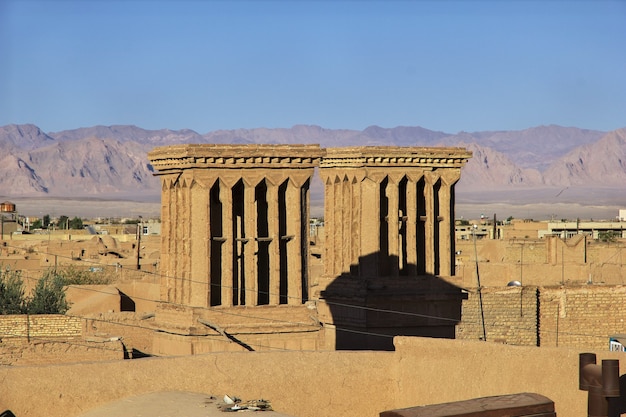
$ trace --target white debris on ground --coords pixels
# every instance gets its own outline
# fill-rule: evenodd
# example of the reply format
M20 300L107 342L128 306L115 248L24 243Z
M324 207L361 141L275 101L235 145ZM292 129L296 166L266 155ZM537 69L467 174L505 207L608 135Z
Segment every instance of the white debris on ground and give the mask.
M272 411L271 405L269 401L262 399L243 401L239 398L232 396L224 395L223 399L223 403L218 405L218 410L225 412L257 411Z

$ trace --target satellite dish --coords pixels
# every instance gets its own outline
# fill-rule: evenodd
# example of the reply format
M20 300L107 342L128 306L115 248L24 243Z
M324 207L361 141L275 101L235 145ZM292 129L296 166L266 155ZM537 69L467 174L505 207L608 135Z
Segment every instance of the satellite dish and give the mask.
M522 286L521 282L514 280L516 281L511 281L506 285L509 287L520 287Z

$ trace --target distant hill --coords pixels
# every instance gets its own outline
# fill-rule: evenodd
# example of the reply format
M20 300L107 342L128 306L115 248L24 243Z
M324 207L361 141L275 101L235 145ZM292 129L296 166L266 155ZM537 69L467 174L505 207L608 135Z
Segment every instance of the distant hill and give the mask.
M556 195L551 191L543 193L538 191L569 187L613 189L611 198L615 198L615 189L626 190L626 128L607 133L570 127L540 126L519 131L463 132L455 134L429 130L421 127L404 127L386 128L371 126L363 130L327 129L318 126L298 125L288 128L267 128L222 130L201 134L191 130L147 130L134 126L98 126L46 133L33 125L8 125L0 128L0 196L24 196L126 198L141 200L158 196L160 189L146 155L153 147L181 143L270 143L274 144L317 143L323 147L380 145L397 146L461 146L471 150L474 156L464 169L456 191L460 194L498 192L514 193L518 190L533 190L535 195Z
M55 142L55 139L41 131L37 126L31 125L9 125L0 127L0 150L4 155L21 150L32 150Z
M458 187L467 190L497 189L521 187L535 187L543 185L543 178L541 173L537 169L529 168L524 169L517 164L507 155L492 148L479 145L475 143L465 143L461 142L453 145L462 146L473 152L473 156L463 169L461 178Z
M523 169L529 168L543 171L556 160L568 152L580 146L596 142L606 133L604 132L551 125L535 127L519 131L501 131L468 133L462 132L444 139L442 143L453 145L461 143L474 143L485 148L489 148L504 154L513 162Z
M595 184L605 186L616 186L623 187L624 194L626 194L626 128L610 132L602 137L597 141L580 146L557 159L545 170L544 175L546 184L557 185L586 185Z

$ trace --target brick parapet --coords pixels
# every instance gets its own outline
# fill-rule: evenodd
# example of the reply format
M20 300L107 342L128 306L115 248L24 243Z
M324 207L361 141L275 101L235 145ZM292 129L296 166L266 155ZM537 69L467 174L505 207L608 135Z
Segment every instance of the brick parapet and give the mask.
M22 338L80 338L82 335L82 320L77 317L72 317L61 315L8 315L4 316L0 316L0 339L17 337Z
M6 315L0 317L0 365L28 365L51 364L107 360L119 360L124 358L124 349L122 343L119 339L109 339L87 340L83 339L83 322L81 318L62 315Z
M481 290L486 336L487 341L518 345L537 346L538 342L537 326L538 296L538 289L534 287L506 287L502 288L485 288ZM474 289L469 291L467 300L462 301L462 320L456 330L456 338L461 339L482 339L483 331L479 292Z
M485 317L485 325L488 341L519 345L526 345L548 347L566 347L570 348L608 350L610 335L626 333L626 286L581 285L574 287L518 287L482 288L483 309ZM456 335L457 339L480 339L482 335L482 325L478 292L472 288L463 304L462 322L457 326Z
M626 286L581 285L577 287L544 287L540 289L540 340L541 346L554 346L563 347L608 350L610 335L626 333Z

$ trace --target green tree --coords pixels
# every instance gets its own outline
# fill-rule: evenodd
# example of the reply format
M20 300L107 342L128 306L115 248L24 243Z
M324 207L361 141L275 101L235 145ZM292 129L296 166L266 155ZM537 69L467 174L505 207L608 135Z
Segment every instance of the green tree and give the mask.
M107 274L105 268L101 267L93 267L85 268L70 264L58 269L56 273L61 279L64 286L73 285L101 285L113 283L113 278L111 275Z
M83 223L82 219L78 218L79 217L75 217L69 221L69 228L72 229L76 229L78 230L83 229L84 226Z
M614 242L616 239L616 235L613 231L609 230L610 231L603 231L598 233L598 239L603 242Z
M68 223L69 223L69 219L68 216L62 215L61 215L58 220L57 223L57 228L62 230L67 229Z
M43 228L43 224L41 219L37 219L31 224L31 228L34 229L39 229Z
M28 301L28 305L27 309L29 314L63 314L69 310L69 304L66 299L65 293L64 282L63 278L53 270L49 268L39 280L33 292L32 298Z
M48 228L50 224L50 216L51 215L47 214L43 216L43 222L42 224L43 228Z
M20 271L11 271L8 267L5 269L0 266L1 270L0 271L0 315L17 314L22 314L26 312L26 302L24 294L24 289Z

